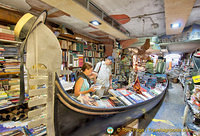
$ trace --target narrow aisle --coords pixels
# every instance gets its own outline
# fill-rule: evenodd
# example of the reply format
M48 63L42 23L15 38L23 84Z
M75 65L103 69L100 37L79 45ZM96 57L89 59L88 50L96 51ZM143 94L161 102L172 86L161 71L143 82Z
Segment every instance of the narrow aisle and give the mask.
M181 84L177 83L178 84L172 83L170 82L167 93L166 94L163 102L160 108L157 112L155 116L150 123L147 128L146 128L144 133L142 133L142 136L181 136L181 131L183 128L182 121L183 123L184 105L184 93Z

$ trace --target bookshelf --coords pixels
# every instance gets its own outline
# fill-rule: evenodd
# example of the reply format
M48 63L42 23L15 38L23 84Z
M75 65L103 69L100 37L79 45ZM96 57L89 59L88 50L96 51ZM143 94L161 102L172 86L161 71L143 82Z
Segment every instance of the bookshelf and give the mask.
M58 36L59 41L61 46L63 57L62 55L63 68L69 69L68 68L68 67L79 68L81 68L84 62L90 62L95 66L97 62L102 61L105 55L105 47L103 44L97 43L88 42L88 43L73 39L73 36L66 37L65 35L60 35L62 36Z
M27 135L29 131L27 124L31 123L30 122L30 119L26 119L28 118L28 114L32 112L32 107L31 109L27 101L31 101L30 97L26 94L25 95L25 100L21 105L20 98L20 52L19 54L21 42L15 41L14 31L10 30L9 24L5 26L4 23L1 25L2 21L0 24L0 114L0 129L1 127L0 135L16 135L20 133L20 136L23 132L23 135ZM38 132L37 135L42 135L47 132L46 131L46 126L42 126L42 129L43 133ZM25 79L25 85L27 83ZM25 89L25 91L27 87L26 85ZM26 78L26 76L23 77Z
M12 40L0 39L0 65L1 63L0 70L0 102L1 102L0 106L0 110L4 110L5 109L10 108L17 105L16 103L11 100L15 99L19 99L20 88L19 81L20 68L19 53L19 47L21 43L21 42L14 41ZM7 30L8 32L12 33L12 31L11 30Z

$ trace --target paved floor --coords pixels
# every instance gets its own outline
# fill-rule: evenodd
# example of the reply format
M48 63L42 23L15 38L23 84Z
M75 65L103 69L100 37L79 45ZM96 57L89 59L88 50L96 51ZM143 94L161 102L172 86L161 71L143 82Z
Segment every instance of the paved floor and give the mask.
M184 106L185 108L184 102L184 98L183 89L181 85L182 84L178 84L172 83L170 82L168 89L168 91L166 94L162 104L161 103L159 108L159 105L156 112L156 109L143 117L145 118L140 122L144 122L140 124L147 124L149 118L150 120L146 129L144 129L144 133L140 134L143 136L181 136L181 131L183 128L182 121L183 123ZM155 115L152 120L152 114L155 113ZM141 125L139 128L143 128L145 127Z

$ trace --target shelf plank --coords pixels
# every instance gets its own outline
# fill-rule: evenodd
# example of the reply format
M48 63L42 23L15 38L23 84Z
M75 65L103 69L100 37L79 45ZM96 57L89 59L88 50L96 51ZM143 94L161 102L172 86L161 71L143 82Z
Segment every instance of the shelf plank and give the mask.
M28 123L28 129L29 129L42 125L40 124L46 125L47 119L47 117L42 117L44 118L41 117L36 119L35 120Z
M30 107L32 107L42 105L47 103L47 97L40 97L42 98L32 99L34 100L29 100L28 105Z
M28 118L30 119L34 117L38 116L42 114L46 114L46 107L41 108L37 109L36 109L28 112Z
M41 88L39 89L29 90L29 94L30 98L32 96L42 95L47 94L47 88Z
M21 44L23 42L14 41L2 39L0 39L0 42L8 43L17 44Z
M1 110L2 110L14 107L19 106L15 104L14 104L1 108L0 109Z
M77 52L84 52L82 51L78 51L74 50L70 50L68 51Z
M103 57L90 57L84 56L84 58L105 58Z
M0 107L0 111L6 109L14 107L19 106L19 104L11 104L11 105L1 108ZM22 104L25 104L29 102L26 101Z
M29 79L29 85L38 85L47 84L48 83L48 79L45 77L41 78L36 79L38 78L33 79Z

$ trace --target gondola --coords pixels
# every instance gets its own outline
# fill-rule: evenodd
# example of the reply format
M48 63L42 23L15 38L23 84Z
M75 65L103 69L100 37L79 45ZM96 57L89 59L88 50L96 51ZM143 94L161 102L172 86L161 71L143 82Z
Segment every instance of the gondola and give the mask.
M37 19L31 15L27 15L23 16L22 20L27 20L26 23L21 25L20 22L16 25L19 30L18 35L26 34L25 40L24 40L20 50L21 52L21 58L23 58L24 53L26 48L27 57L26 60L27 75L28 77L27 84L29 99L28 105L30 109L28 116L29 120L28 127L29 129L37 127L41 125L46 125L47 131L47 135L68 136L76 136L100 135L106 132L107 127L111 127L116 128L132 120L140 117L149 111L157 105L161 101L164 96L166 92L168 81L165 86L165 87L160 94L152 98L142 102L135 104L127 106L122 106L110 108L106 108L95 106L86 105L81 103L72 97L70 95L63 87L58 77L61 63L62 54L59 43L56 37L47 26L44 25L47 14L45 10ZM23 103L25 91L23 73L21 74L20 81L20 103ZM20 69L22 73L24 72L23 69L24 60L22 59ZM32 25L29 23L32 22Z
M76 136L80 135L80 134L84 136L93 135L100 135L104 133L106 133L106 129L110 126L114 128L116 128L125 124L125 123L138 118L149 111L157 105L162 99L166 92L167 86L166 87L161 94L158 95L151 99L144 101L140 103L128 106L124 106L109 108L101 108L93 106L85 105L74 99L65 91L60 82L58 76L56 77L55 90L56 94L55 101L55 124L56 128L55 128L57 136L64 135L72 135Z

